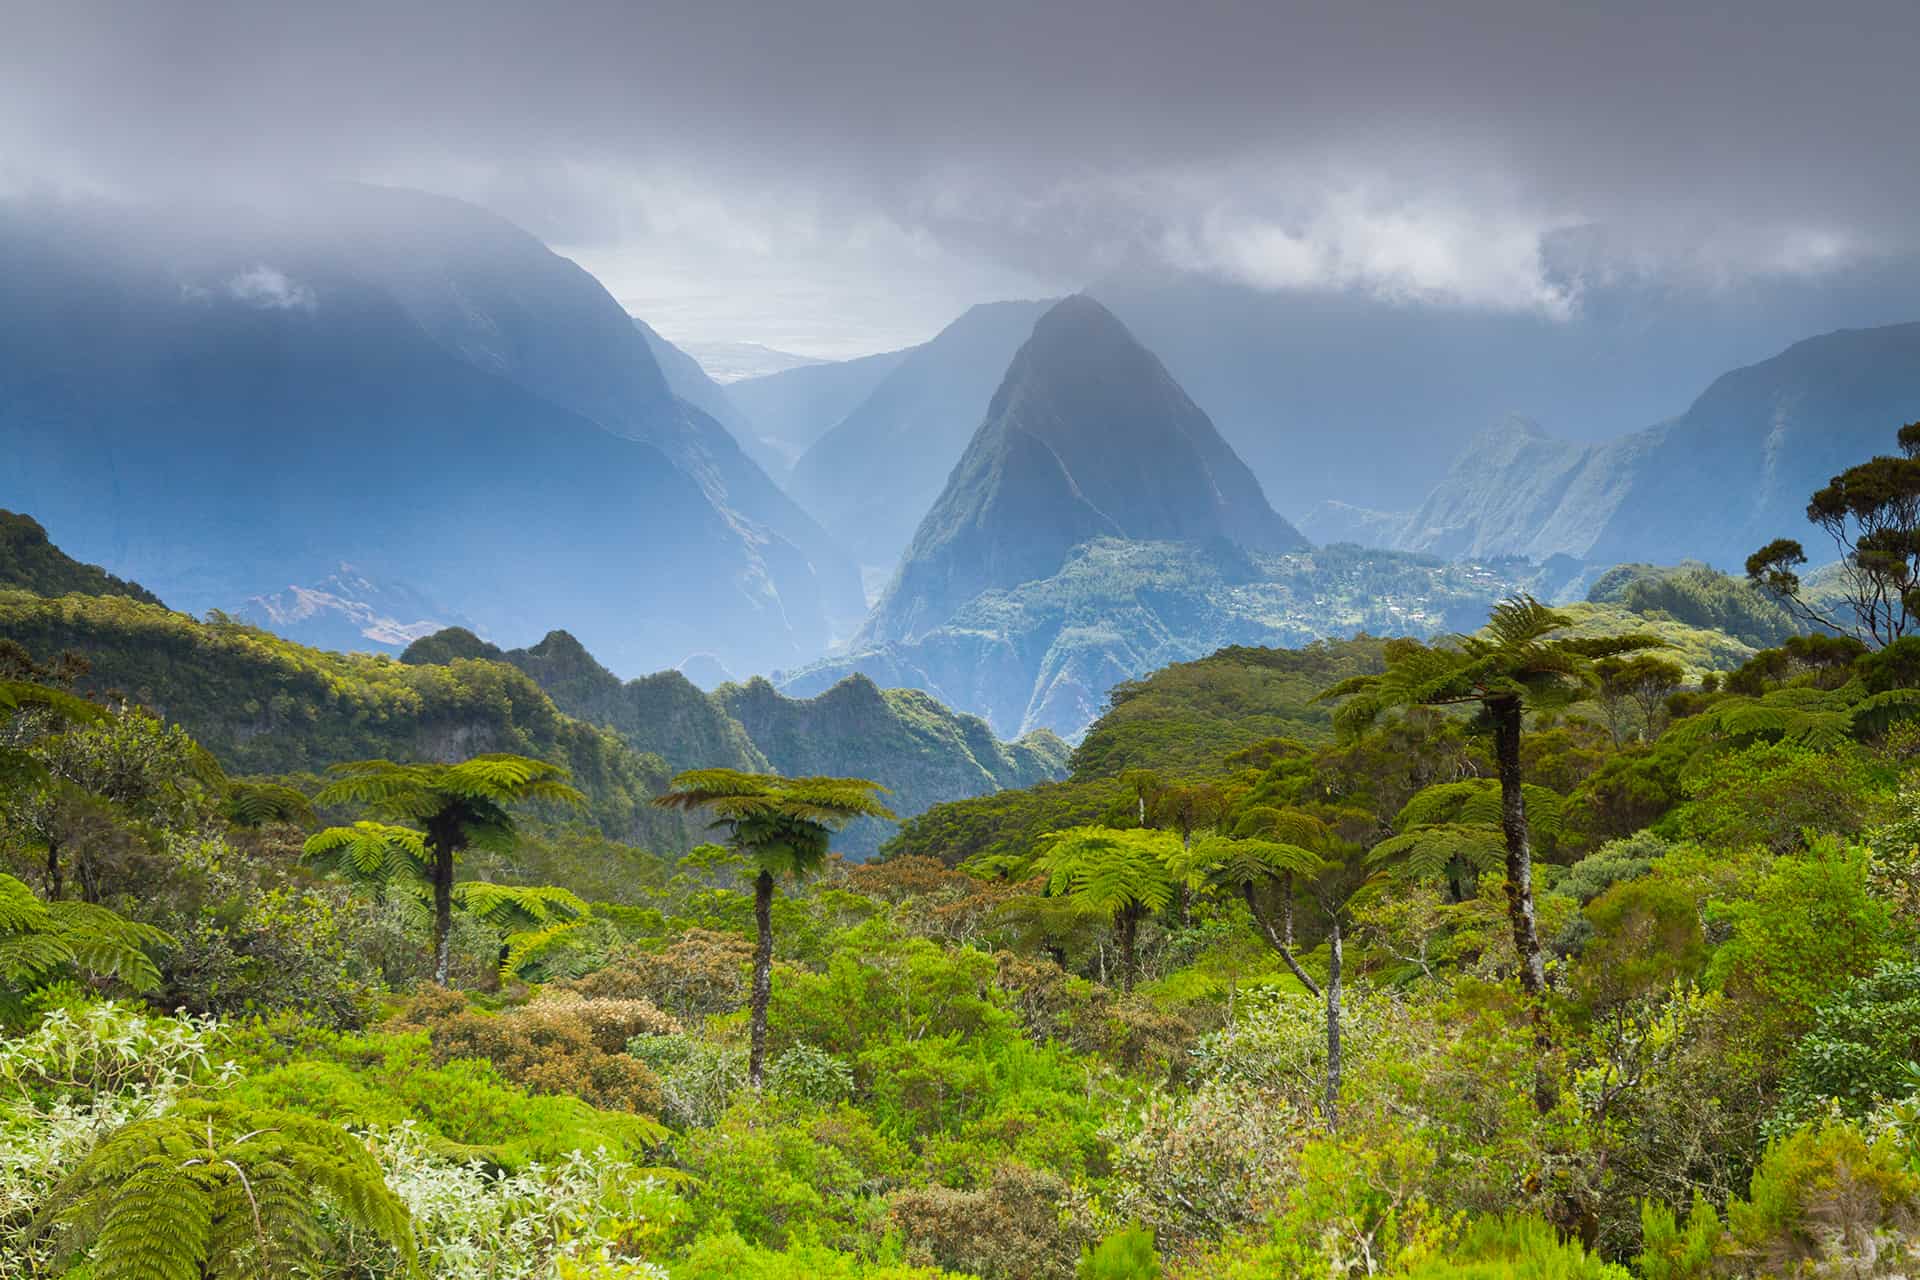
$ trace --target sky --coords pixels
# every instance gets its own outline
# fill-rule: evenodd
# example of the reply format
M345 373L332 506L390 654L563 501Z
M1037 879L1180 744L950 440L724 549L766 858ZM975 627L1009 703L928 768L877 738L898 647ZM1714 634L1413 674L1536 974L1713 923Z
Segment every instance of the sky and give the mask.
M1575 313L1584 287L1614 273L1651 274L1699 289L1754 274L1815 272L1918 248L1920 7L1911 1L1555 4L1544 0L1325 1L821 0L425 0L0 0L0 197L24 191L104 193L131 200L352 178L419 187L484 203L578 260L672 340L751 341L822 357L846 356L921 341L975 300L1053 295L1119 273L1175 269L1267 289L1369 292L1411 305ZM1572 230L1599 247L1572 273L1542 248Z

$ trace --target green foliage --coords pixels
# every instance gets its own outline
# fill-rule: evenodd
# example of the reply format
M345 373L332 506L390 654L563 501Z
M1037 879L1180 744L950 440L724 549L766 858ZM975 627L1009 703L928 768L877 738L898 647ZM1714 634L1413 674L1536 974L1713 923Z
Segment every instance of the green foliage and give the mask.
M1180 857L1180 841L1173 833L1141 829L1079 827L1053 833L1044 839L1032 864L1033 872L1045 877L1049 892L1057 896L1070 897L1089 910L1114 913L1160 910L1171 901L1175 887L1168 866Z
M1796 1275L1897 1276L1920 1261L1920 1183L1899 1145L1889 1138L1870 1138L1849 1123L1832 1122L1800 1129L1770 1146L1753 1175L1747 1196L1728 1203L1723 1219L1704 1198L1697 1198L1684 1225L1666 1206L1648 1206L1644 1219L1645 1246L1638 1267L1651 1280L1705 1280L1709 1277Z
M160 974L150 953L172 945L172 938L157 929L127 920L104 907L78 902L43 903L19 880L0 873L0 1020L17 1020L34 994L65 977L84 976L115 980L132 991L148 991L160 985Z
M70 1262L86 1258L90 1274L106 1280L198 1280L298 1275L320 1248L328 1214L334 1214L412 1259L413 1245L407 1210L386 1186L378 1166L360 1141L334 1125L286 1112L258 1110L234 1104L189 1101L165 1115L134 1122L106 1137L55 1190L48 1219L59 1235L60 1255Z
M1332 738L1332 714L1314 700L1322 689L1340 680L1382 670L1384 641L1361 637L1345 641L1322 640L1294 650L1230 646L1200 660L1167 666L1142 679L1113 686L1105 713L1090 727L1071 760L1075 780L1117 776L1129 768L1151 768L1179 776L1218 772L1226 755L1262 738L1291 738L1311 742Z
M655 799L662 806L686 810L705 809L716 815L712 826L724 830L731 845L750 854L763 868L778 874L799 875L816 869L826 857L832 832L857 817L892 818L891 812L876 797L887 789L866 780L825 777L784 778L725 769L685 771L673 780L672 789Z
M1051 783L939 804L904 822L897 833L881 846L881 857L932 857L951 867L971 862L987 863L1023 858L1048 831L1095 824L1118 811L1126 796L1118 779L1104 779Z
M1838 1103L1842 1113L1856 1120L1864 1118L1877 1104L1905 1097L1917 1087L1913 1064L1920 1060L1920 964L1896 959L1853 981L1837 997L1821 1005L1808 1032L1795 1044L1781 1089L1781 1121L1789 1126L1808 1119L1831 1102Z
M1674 824L1679 834L1716 850L1733 851L1757 846L1777 853L1802 847L1805 831L1829 832L1844 836L1858 835L1873 813L1874 780L1868 763L1857 751L1847 748L1821 751L1779 743L1763 743L1731 751L1710 753L1695 761L1682 777L1682 788L1689 802L1678 811Z
M665 1135L659 1124L642 1115L598 1110L574 1096L534 1093L513 1083L489 1062L449 1057L440 1061L426 1030L403 1030L342 1033L325 1031L284 1019L235 1031L230 1049L246 1073L229 1091L235 1100L251 1106L294 1111L359 1127L389 1128L412 1124L444 1155L482 1159L511 1169L557 1160L570 1152L602 1149L637 1159Z
M1672 846L1663 838L1649 830L1634 835L1609 841L1571 866L1553 883L1553 891L1576 899L1584 905L1621 882L1637 879L1651 871L1655 861L1666 854Z
M1627 1280L1627 1269L1606 1262L1591 1253L1577 1241L1565 1240L1555 1229L1534 1216L1485 1217L1475 1221L1460 1240L1446 1248L1444 1256L1421 1260L1402 1272L1409 1280Z
M91 667L80 686L87 690L116 690L136 703L162 708L231 772L249 776L316 772L341 761L364 759L448 759L483 749L532 756L563 767L590 799L589 814L604 833L648 847L677 851L693 843L685 826L646 805L668 778L665 762L623 745L614 734L563 715L531 679L513 667L493 661L460 661L444 666L408 666L388 658L318 651L225 619L202 620L122 598L71 596L52 600L0 593L0 636L39 654L81 651Z
M1163 1273L1154 1246L1153 1232L1130 1227L1107 1237L1097 1245L1084 1250L1076 1272L1076 1280L1159 1280Z
M1605 572L1590 589L1587 598L1590 603L1614 604L1652 620L1669 619L1698 628L1722 632L1758 649L1780 644L1801 629L1792 616L1751 584L1693 561L1670 567L1624 563Z
M1775 1076L1784 1065L1780 1056L1812 1025L1815 1011L1852 980L1870 974L1893 950L1887 907L1867 893L1864 851L1829 837L1818 840L1806 853L1777 859L1750 899L1719 904L1717 914L1731 927L1731 936L1714 954L1707 975L1734 1001L1741 1025L1739 1046L1763 1077Z

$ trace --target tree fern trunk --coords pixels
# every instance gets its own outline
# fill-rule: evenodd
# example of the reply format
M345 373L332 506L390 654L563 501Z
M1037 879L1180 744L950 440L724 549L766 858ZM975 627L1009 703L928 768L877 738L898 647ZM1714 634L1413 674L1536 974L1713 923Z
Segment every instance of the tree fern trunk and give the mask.
M1497 761L1502 797L1502 824L1506 847L1506 890L1508 910L1520 966L1520 982L1529 996L1540 997L1545 987L1543 955L1537 928L1531 871L1530 839L1523 797L1520 757L1522 709L1518 699L1500 699L1487 703L1493 721Z
M434 981L443 987L448 984L450 972L450 945L454 859L452 848L441 839L433 839L431 845L433 856L434 935L433 940L435 956Z
M1341 1022L1342 1016L1342 970L1343 960L1342 937L1339 919L1334 916L1329 937L1329 967L1326 991L1326 1029L1328 1052L1325 1087L1324 1111L1329 1130L1338 1131L1338 1096L1341 1082L1342 1066Z
M1294 920L1294 873L1289 871L1282 874L1281 879L1282 906L1283 914L1281 933L1286 947L1291 948L1295 945Z
M1530 842L1522 788L1520 757L1522 709L1518 699L1504 699L1487 704L1494 723L1496 754L1502 793L1502 823L1506 844L1506 893L1516 949L1519 957L1521 985L1529 998L1536 1052L1534 1095L1537 1108L1543 1115L1555 1106L1557 1091L1545 1058L1552 1048L1552 1037L1546 1021L1544 963L1538 932L1532 887Z
M758 1090L763 1081L766 1049L768 1010L770 1001L772 940L771 906L775 881L771 872L763 867L755 881L755 917L757 932L751 995L749 1076L751 1085Z
M1136 951L1138 916L1135 909L1128 907L1119 911L1116 923L1121 952L1121 980L1123 993L1131 994L1134 985L1137 962Z
M64 896L64 874L59 852L59 843L56 837L49 836L47 840L46 868L48 884L48 901L58 901Z

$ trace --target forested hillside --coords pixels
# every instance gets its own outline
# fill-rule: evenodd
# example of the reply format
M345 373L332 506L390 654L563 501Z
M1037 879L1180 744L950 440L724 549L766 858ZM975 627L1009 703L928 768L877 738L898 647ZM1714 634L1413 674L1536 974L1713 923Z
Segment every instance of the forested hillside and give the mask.
M888 806L900 817L912 817L932 804L1059 777L1066 767L1067 744L1043 730L1003 744L978 717L958 714L922 692L902 689L882 690L864 676L850 676L809 699L786 698L762 678L704 693L676 670L621 682L566 632L555 632L528 649L503 651L460 629L450 629L413 643L401 661L420 665L482 658L506 663L529 675L568 714L612 730L633 748L662 757L672 770L719 767L790 774L845 774L873 778L889 788ZM854 858L869 856L894 827L890 821L863 818L836 835L835 848Z
M74 594L124 596L150 604L160 604L159 599L136 583L124 581L96 566L79 563L51 543L44 528L31 517L0 509L0 588L13 588L47 596Z

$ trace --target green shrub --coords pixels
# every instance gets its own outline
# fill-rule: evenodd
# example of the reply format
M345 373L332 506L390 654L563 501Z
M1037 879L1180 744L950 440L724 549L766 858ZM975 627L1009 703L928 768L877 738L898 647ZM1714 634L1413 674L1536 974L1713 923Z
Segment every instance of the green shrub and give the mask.
M1138 1228L1127 1228L1108 1237L1095 1246L1084 1249L1076 1273L1076 1280L1160 1280L1162 1270L1155 1250L1153 1232Z

